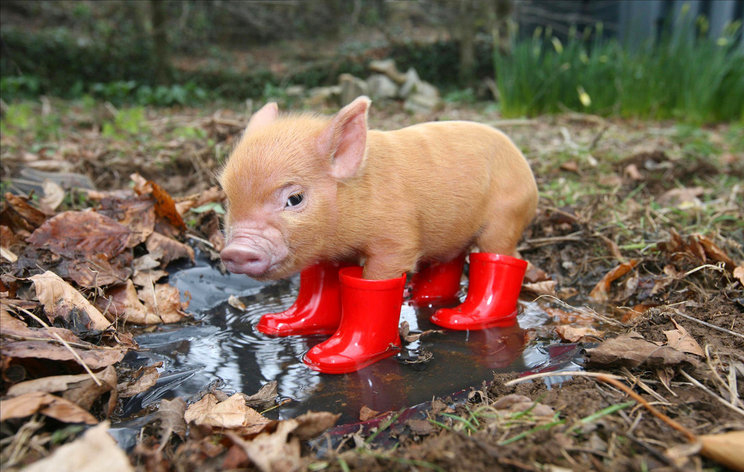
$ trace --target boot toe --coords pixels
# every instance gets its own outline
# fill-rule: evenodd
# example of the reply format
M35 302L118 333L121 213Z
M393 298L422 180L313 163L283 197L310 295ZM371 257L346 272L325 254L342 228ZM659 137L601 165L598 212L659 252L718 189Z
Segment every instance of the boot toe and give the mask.
M475 313L466 313L457 307L452 309L440 309L430 318L431 322L437 325L448 329L457 330L477 330L502 326L510 326L515 322L518 311L517 309L510 312L502 313L491 313L486 315Z

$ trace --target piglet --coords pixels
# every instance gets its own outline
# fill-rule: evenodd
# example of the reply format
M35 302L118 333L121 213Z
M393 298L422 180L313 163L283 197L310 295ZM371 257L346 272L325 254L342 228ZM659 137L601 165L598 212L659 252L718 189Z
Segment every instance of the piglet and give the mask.
M279 115L277 104L269 103L254 114L219 178L227 196L226 245L220 256L229 271L269 281L301 272L298 301L285 312L264 315L257 329L271 335L334 333L329 339L310 350L303 359L311 367L322 372L339 373L354 371L391 354L400 346L397 330L406 272L419 271L413 277L413 298L420 303L451 300L457 292L465 254L474 245L480 251L470 255L470 285L465 302L453 309L438 309L431 321L451 329L480 329L513 321L526 262L516 257L516 244L536 212L537 187L526 159L505 134L484 124L460 121L422 123L394 131L367 130L368 98L361 96L329 118L305 113Z

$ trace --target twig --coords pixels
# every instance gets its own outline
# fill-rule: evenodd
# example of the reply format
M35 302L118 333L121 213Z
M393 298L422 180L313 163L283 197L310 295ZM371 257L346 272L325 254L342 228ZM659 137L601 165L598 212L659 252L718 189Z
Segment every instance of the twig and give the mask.
M99 380L88 366L75 350L68 344L68 342L61 338L58 333L51 331L49 332L59 340L72 354L76 360L86 371L91 377L98 386L102 386L102 382ZM23 312L29 316L48 329L51 327L41 319L31 312L21 307L15 306L13 307Z
M554 296L545 294L547 295L540 295L532 301L535 302L543 298L547 298L564 308L573 310L581 314L598 319L604 322L615 326L626 327L626 324L611 318L602 315L591 309L584 307L578 308L567 303Z
M715 265L711 264L704 264L693 269L687 272L682 275L683 278L703 269L708 268L713 269L719 272L724 272L725 270L722 264L723 263L720 263Z
M611 374L600 373L580 371L567 371L565 372L546 372L533 374L515 379L504 383L505 386L510 386L522 382L539 378L547 377L568 376L597 377L602 376L614 379L623 379L624 377Z
M682 433L687 438L689 442L693 442L697 441L697 437L691 431L661 412L654 407L639 395L631 390L628 386L607 375L602 374L594 376L599 380L610 384L621 390L644 406L648 411L658 418L665 422L674 429Z
M681 312L675 308L673 310L675 314L683 317L689 320L694 321L707 327L721 331L744 339L744 335L709 323L690 316L685 314Z
M713 396L717 400L725 406L729 408L743 416L744 416L744 410L735 406L724 399L695 379L684 371L680 369L680 373L696 386L700 388L709 394Z

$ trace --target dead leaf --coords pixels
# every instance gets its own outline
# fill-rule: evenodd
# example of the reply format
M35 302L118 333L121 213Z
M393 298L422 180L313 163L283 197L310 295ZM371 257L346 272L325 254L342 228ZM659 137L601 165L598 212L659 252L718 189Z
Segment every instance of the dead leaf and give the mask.
M524 283L535 283L539 282L548 281L552 278L543 270L532 264L528 262L528 267L525 274L524 279Z
M108 196L101 201L101 206L97 212L111 218L130 229L131 233L129 246L133 247L147 240L154 230L156 217L154 202L148 198L138 198L133 194L117 198L113 196Z
M143 287L149 287L155 284L159 280L164 277L168 276L168 272L161 270L146 270L136 273L132 279L133 283L138 286Z
M538 295L545 295L556 296L556 290L557 282L552 280L539 282L531 283L525 283L521 286L523 291L531 292Z
M116 221L110 218L93 211L68 211L59 214L48 220L31 234L27 241L37 249L43 248L63 256L71 258L82 257L88 257L98 254L103 255L106 259L110 259L122 252L128 247L131 231Z
M117 390L120 397L125 398L131 397L148 390L156 384L160 374L158 370L163 364L161 361L153 365L140 367L127 381L122 383L117 386Z
M374 410L364 405L360 409L359 416L359 420L363 422L371 419L380 415L381 412Z
M214 394L208 393L200 400L187 408L184 416L185 422L215 428L238 429L242 435L259 433L271 420L262 416L256 411L245 404L242 394L236 393L224 401L219 402Z
M140 300L132 280L127 280L126 284L122 287L117 287L108 291L106 298L99 298L97 301L98 306L107 313L111 313L116 318L128 323L147 325L159 324L164 321L144 305Z
M174 323L179 322L184 318L190 316L184 310L189 306L189 300L182 302L180 294L177 288L166 283L144 288L137 293L142 301L143 300L148 310L156 315L161 319L163 323ZM189 296L188 291L185 295Z
M63 278L72 280L82 287L93 288L122 283L128 279L132 273L129 267L131 258L131 253L123 253L110 260L106 258L103 254L95 254L84 258L64 259L62 261L55 270Z
M45 179L42 184L44 196L39 199L39 203L42 209L48 212L52 212L64 201L65 195L65 191L60 185L49 179Z
M3 355L11 358L24 359L42 359L56 361L66 361L79 362L73 353L66 347L56 343L44 341L19 341L17 342L0 344L0 351ZM82 360L88 367L94 370L100 369L119 362L124 356L126 351L122 349L110 349L98 348L92 344L88 349L83 349L72 347L72 349Z
M12 397L34 392L52 393L63 392L62 397L76 404L86 410L90 410L92 403L102 395L115 389L117 375L114 367L110 366L95 375L103 385L98 386L89 374L52 376L44 377L23 382L14 385L8 389L7 395Z
M739 265L734 269L733 274L739 281L742 286L744 286L744 265Z
M228 299L228 304L234 308L239 309L237 310L245 311L246 309L246 305L238 298L233 295L230 295Z
M253 408L264 409L274 406L278 395L278 382L274 380L267 383L262 386L257 393L249 396L244 394L244 400L247 405Z
M673 317L672 320L677 329L673 330L663 331L667 338L667 345L679 351L694 354L702 357L706 357L702 349L695 339L688 333L686 329L678 324Z
M24 468L25 472L97 472L101 471L112 472L135 472L125 452L119 447L117 443L108 433L109 423L103 422L97 426L89 429L79 438L72 442L59 447L51 455Z
M151 195L155 201L155 211L157 215L165 220L179 230L185 230L186 226L180 214L177 210L174 201L170 195L156 183L150 180L146 180L138 174L133 174L129 177L136 183L134 189L137 194L142 195Z
M146 242L146 247L148 252L162 254L160 258L160 264L164 269L171 261L184 258L188 258L193 262L195 257L193 249L187 245L180 242L172 238L163 235L157 232L153 232L148 238Z
M61 317L68 323L73 323L77 326L83 325L90 330L106 330L110 324L102 314L81 294L74 288L51 271L47 271L42 274L35 275L30 277L34 284L38 300L42 303L45 312L51 321Z
M4 203L2 212L0 214L0 219L5 224L9 226L11 230L16 231L22 229L30 232L42 225L47 218L47 215L29 203L29 199L14 195L8 192L4 196Z
M579 170L578 163L575 161L567 161L569 162L565 162L560 165L560 169L566 171L575 173L579 174Z
M190 195L176 199L176 207L179 213L183 215L189 210L193 208L199 207L208 203L215 203L224 201L226 197L223 190L218 186L214 186L200 193Z
M704 189L701 187L688 188L676 188L668 191L656 198L656 202L666 207L672 207L682 209L686 209L695 207L699 207L703 204L698 198L704 193Z
M316 412L310 411L293 419L297 424L292 434L302 440L306 440L314 438L326 430L334 426L340 417L341 413L335 414L328 412Z
M728 271L732 272L737 266L731 258L719 247L711 240L707 237L702 235L690 235L684 238L673 229L669 229L671 240L659 243L658 247L669 254L674 259L685 258L689 260L691 258L696 264L703 264L707 263L709 259L716 262L722 262Z
M596 348L587 349L590 364L618 366L637 367L642 364L648 367L662 367L676 365L691 360L685 354L669 346L659 346L644 339L636 333L631 333L623 335L605 341Z
M185 439L187 426L184 416L186 408L186 403L181 397L177 397L172 400L163 399L160 403L156 417L160 422L160 443L165 444L173 433L177 434L181 439Z
M300 444L298 438L289 438L289 434L297 427L297 422L292 419L279 422L276 431L272 433L262 433L250 441L246 441L234 433L227 432L227 436L236 444L242 447L249 459L263 472L273 472L299 470L301 465L300 452Z
M702 447L701 454L733 470L744 471L744 438L744 431L733 431L726 433L697 436L702 443Z
M422 419L411 419L406 422L406 424L411 430L415 435L423 436L435 433L437 429L430 421Z
M588 326L576 326L562 325L555 328L556 333L565 341L572 342L578 342L586 337L597 338L601 339L604 336L604 332L596 330L595 328Z
M612 282L623 276L635 268L640 261L636 259L631 260L621 264L609 271L595 286L592 290L589 295L592 299L599 302L603 302L609 300L609 293Z
M12 419L24 418L32 415L38 413L51 417L65 423L78 423L95 424L99 422L87 411L75 404L62 398L43 392L31 392L4 400L0 400L0 423Z
M629 164L624 168L623 173L624 175L632 180L639 181L644 179L638 168L635 164Z

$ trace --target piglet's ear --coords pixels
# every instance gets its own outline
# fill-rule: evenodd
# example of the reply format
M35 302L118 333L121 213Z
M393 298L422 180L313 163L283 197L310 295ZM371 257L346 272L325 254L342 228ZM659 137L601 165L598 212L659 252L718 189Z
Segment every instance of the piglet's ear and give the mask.
M333 160L331 164L331 175L337 179L345 179L354 176L361 167L366 155L367 123L367 114L371 100L365 96L360 96L338 112L332 119L330 123L320 136L319 143L323 154L332 156Z
M276 119L278 115L278 105L274 102L270 102L263 106L260 110L253 114L246 128L245 133L246 134L253 132L268 125Z

